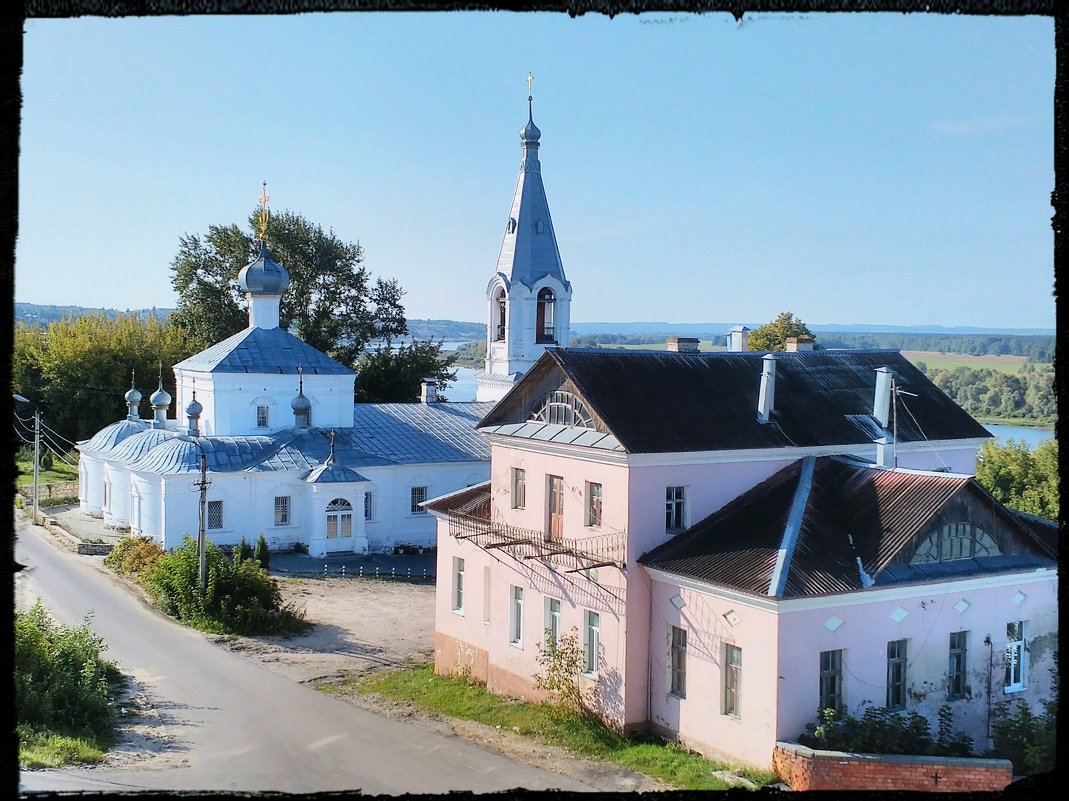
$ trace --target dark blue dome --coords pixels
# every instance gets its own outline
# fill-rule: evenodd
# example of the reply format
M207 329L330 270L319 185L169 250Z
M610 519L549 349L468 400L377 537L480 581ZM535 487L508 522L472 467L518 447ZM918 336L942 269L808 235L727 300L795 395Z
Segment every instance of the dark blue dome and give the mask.
M238 275L237 282L238 286L243 292L256 295L282 295L289 285L289 276L286 269L271 259L267 250L266 242L262 242L259 257L243 268Z

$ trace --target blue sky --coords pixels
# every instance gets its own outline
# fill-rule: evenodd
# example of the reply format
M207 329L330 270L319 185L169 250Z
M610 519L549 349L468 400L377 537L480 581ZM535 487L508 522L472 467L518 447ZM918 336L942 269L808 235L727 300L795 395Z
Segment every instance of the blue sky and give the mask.
M755 15L737 23L729 14L620 16L454 12L450 13L29 20L25 26L16 299L27 302L127 308L175 306L169 268L181 235L247 219L266 179L273 208L293 210L364 246L369 269L402 282L409 317L481 320L520 161L519 130L526 120L527 72L534 73L534 116L542 134L540 160L562 258L573 287L572 318L577 321L762 322L788 309L809 323L929 324L1053 328L1053 145L1054 27L1052 19L887 14Z

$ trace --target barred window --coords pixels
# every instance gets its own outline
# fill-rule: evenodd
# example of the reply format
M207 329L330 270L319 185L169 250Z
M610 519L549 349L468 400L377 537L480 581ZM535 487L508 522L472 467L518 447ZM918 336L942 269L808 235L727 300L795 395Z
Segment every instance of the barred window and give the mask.
M411 488L411 501L410 510L411 514L425 514L426 510L422 505L427 499L428 495L426 486L417 486Z
M209 500L207 503L207 518L206 527L210 530L217 530L223 528L223 501L219 500Z
M257 405L257 427L264 428L268 427L269 423L269 407L265 405Z
M274 499L274 526L285 526L290 524L290 496L276 496Z

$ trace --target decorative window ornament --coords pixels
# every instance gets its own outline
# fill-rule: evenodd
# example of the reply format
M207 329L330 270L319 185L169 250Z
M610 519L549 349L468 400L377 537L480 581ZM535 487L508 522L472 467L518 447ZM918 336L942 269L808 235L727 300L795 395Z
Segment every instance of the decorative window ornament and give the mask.
M972 604L964 599L960 599L952 608L961 615L970 608Z
M670 599L670 603L678 610L682 610L686 604L683 598L679 595L675 595Z
M845 623L842 619L836 616L831 616L822 624L826 629L832 632L836 631Z
M548 393L534 408L529 419L532 421L576 427L594 429L595 427L592 417L583 402L572 393L561 390L556 390Z
M1022 592L1018 591L1011 599L1011 603L1015 606L1019 607L1027 598L1027 595Z
M733 610L729 610L729 611L723 614L723 616L728 623L732 626L734 626L739 623L741 619L737 613Z
M900 623L909 615L908 611L901 607L899 607L890 613L889 617L896 623Z

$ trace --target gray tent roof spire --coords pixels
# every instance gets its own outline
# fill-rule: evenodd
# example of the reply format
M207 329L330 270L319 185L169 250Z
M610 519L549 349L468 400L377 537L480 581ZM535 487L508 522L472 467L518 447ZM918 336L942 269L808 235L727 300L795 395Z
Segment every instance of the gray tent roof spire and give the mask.
M519 282L530 288L543 276L550 275L570 287L566 278L558 249L545 191L541 176L538 150L541 133L533 121L531 85L533 78L529 73L529 120L520 132L522 156L519 175L509 216L507 220L496 271L506 277L510 283Z

